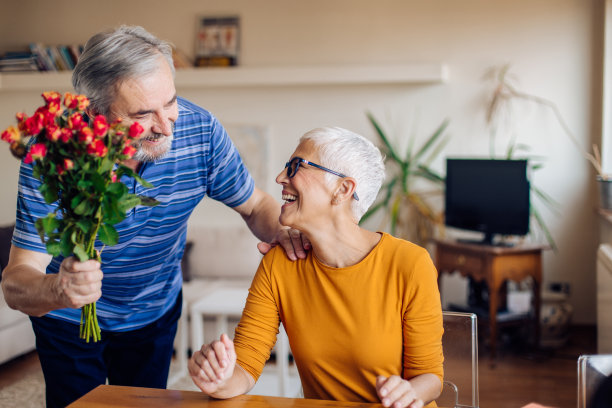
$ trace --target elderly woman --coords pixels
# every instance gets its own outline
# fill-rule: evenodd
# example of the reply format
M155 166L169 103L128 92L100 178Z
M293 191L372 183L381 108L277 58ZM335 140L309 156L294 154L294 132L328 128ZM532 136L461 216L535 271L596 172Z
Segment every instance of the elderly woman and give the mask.
M384 164L379 150L365 138L342 128L319 128L306 133L292 156L276 179L282 188L281 224L300 230L310 241L312 248L305 260L290 261L280 248L275 248L265 255L253 280L242 316L233 341L225 334L193 355L189 363L190 376L203 392L217 398L227 398L248 392L255 384L275 342L280 321L284 325L299 372L305 397L346 401L381 402L385 406L417 408L432 402L440 393L443 375L442 334L442 314L435 267L425 249L385 233L368 231L358 226L358 221L375 199L384 178Z

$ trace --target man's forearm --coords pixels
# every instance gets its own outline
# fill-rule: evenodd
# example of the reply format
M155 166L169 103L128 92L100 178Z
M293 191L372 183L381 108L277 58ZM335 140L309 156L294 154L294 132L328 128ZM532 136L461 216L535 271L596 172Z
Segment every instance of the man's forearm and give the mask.
M276 236L279 231L282 227L279 222L280 208L280 204L275 201L272 196L256 188L254 195L254 202L251 203L249 211L240 212L243 218L254 235L261 240L267 242L271 242Z
M31 266L22 264L12 267L7 267L3 273L3 278L1 284L5 299L10 308L15 309L32 316L41 316L53 310L63 307L59 302L59 298L56 294L56 275L47 275L37 270Z

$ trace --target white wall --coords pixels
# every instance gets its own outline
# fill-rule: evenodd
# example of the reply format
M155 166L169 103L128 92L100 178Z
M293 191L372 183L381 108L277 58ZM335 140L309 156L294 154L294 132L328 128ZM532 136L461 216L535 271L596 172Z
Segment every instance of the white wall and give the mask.
M230 13L242 16L242 64L250 66L407 63L432 61L448 63L451 76L448 84L409 86L357 86L224 89L201 91L180 90L182 94L212 111L224 122L270 125L272 141L270 155L271 170L279 171L304 131L320 125L339 125L374 138L363 111L371 110L393 129L425 135L448 116L452 140L447 149L447 155L488 155L489 141L484 122L484 108L488 89L482 79L486 68L510 62L521 89L555 101L567 122L585 148L598 139L600 116L601 37L600 8L598 0L429 0L313 0L306 2L283 0L222 0L212 1L108 0L103 3L86 0L76 3L64 0L49 2L26 0L18 2L3 0L0 18L0 52L20 47L34 40L52 44L83 42L96 31L122 23L139 24L175 44L189 54L193 54L197 15ZM592 170L568 141L549 111L527 103L515 108L511 130L536 153L547 157L546 167L535 174L534 181L562 204L562 216L544 214L559 246L559 253L547 252L544 259L544 280L570 282L576 323L595 323L595 253L597 244L596 189ZM17 165L4 147L0 151L0 223L10 222L14 214ZM0 128L12 124L12 114L19 110L32 111L38 104L36 97L0 93ZM239 219L205 203L195 214L193 223L240 223ZM265 188L278 198L279 190L271 183ZM443 160L435 165L443 171Z

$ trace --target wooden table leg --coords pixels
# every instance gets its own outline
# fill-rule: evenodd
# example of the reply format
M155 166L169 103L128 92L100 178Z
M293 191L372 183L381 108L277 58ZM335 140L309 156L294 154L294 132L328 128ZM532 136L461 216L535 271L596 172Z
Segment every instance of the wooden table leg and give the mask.
M488 282L489 290L489 323L490 351L490 366L493 367L495 366L496 351L497 333L497 317L496 319L498 300L498 289L493 282Z

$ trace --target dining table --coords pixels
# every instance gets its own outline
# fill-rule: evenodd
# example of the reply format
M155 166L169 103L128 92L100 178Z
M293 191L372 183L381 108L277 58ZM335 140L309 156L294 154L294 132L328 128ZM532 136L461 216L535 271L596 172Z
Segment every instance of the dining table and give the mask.
M68 408L104 408L113 407L136 408L142 407L153 408L167 408L171 407L194 408L281 408L289 407L298 408L310 407L315 408L383 408L381 403L369 403L280 397L253 395L242 395L227 399L214 399L200 392L110 385L100 385L68 406Z

